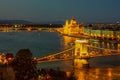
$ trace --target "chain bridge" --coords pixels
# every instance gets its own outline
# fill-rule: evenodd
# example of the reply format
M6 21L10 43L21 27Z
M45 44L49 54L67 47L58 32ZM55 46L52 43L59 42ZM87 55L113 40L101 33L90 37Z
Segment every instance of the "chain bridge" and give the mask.
M88 44L87 40L76 40L75 43L75 45L73 45L70 47L66 49L59 51L55 53L52 53L48 55L41 57L36 58L36 60L38 64L40 63L47 62L62 61L69 60L73 60L75 64L77 62L78 62L79 59L81 62L81 64L89 64L88 61L91 57L92 58L100 56L104 56L115 55L120 55L120 51L118 50L110 49L102 48L94 46ZM100 52L95 53L89 52L89 49L93 48L91 49L96 49ZM80 62L79 63L80 65Z

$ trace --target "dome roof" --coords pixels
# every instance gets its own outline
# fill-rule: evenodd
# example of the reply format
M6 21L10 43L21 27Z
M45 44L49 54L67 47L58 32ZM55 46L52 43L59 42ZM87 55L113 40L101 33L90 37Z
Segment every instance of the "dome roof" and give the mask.
M70 24L76 25L77 23L76 19L74 18L72 18L70 22L72 23Z

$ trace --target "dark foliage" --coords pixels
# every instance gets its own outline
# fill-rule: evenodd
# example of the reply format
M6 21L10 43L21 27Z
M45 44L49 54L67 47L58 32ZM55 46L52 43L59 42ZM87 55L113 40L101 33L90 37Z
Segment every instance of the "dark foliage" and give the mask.
M37 65L33 64L33 60L31 51L28 49L22 49L18 51L16 55L16 57L12 63L11 64L16 72L16 80L28 80L34 77L37 77L37 71L36 66Z

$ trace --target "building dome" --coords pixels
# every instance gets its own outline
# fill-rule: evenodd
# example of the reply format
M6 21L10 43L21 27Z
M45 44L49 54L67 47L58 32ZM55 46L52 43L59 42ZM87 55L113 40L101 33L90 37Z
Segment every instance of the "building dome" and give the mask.
M70 22L71 22L72 25L77 25L77 22L75 18L72 18Z

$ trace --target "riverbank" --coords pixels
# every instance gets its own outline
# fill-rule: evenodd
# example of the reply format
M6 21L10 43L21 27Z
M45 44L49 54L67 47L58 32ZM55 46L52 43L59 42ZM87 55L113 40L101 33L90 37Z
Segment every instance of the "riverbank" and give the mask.
M21 80L19 79L26 80L78 80L76 79L75 79L74 75L64 71L51 69L37 69L37 70L33 72L34 71L30 72L33 74L31 75L22 75L25 73L22 74L17 75L17 74L19 73L15 71L14 71L13 67L9 65L5 65L7 64L3 65L0 65L0 80L9 80L7 79L12 80ZM16 75L18 76L16 78Z
M57 70L51 69L39 69L38 71L39 77L38 75L39 80L76 80L73 74L68 73L64 71Z

